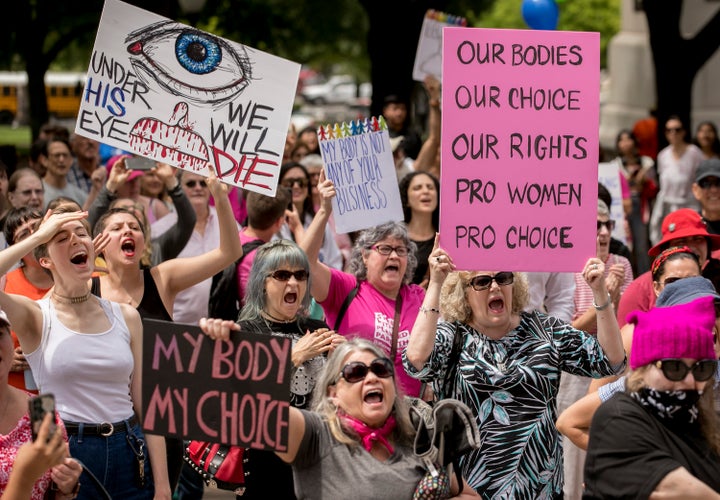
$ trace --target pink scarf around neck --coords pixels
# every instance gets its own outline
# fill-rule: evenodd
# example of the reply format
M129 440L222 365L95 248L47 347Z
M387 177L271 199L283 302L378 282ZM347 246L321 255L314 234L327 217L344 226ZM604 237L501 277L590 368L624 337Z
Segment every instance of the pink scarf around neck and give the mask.
M391 455L394 453L394 449L388 441L387 436L391 434L396 425L396 420L391 414L380 428L372 428L368 426L363 422L355 418L343 413L341 418L345 424L358 434L362 441L363 445L368 452L372 450L373 441L377 441L386 447Z

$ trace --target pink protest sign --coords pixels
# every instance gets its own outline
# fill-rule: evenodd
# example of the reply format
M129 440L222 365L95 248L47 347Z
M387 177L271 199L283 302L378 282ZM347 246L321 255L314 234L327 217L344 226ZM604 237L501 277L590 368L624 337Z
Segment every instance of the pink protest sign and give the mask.
M599 34L555 31L443 28L443 48L441 212L440 222L441 244L450 254L460 270L579 271L588 258L595 255L598 163L599 89Z

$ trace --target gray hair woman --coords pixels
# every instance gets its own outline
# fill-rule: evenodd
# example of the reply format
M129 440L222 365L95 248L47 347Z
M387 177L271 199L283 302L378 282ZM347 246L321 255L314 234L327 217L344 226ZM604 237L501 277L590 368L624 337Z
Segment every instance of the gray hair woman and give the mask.
M296 244L288 240L275 240L259 247L253 260L245 295L247 299L237 324L229 322L236 329L246 332L290 338L293 344L291 354L292 368L290 384L290 403L293 408L310 408L310 399L317 380L323 370L327 354L345 341L343 337L330 330L325 322L306 317L310 302L310 268L306 255ZM291 468L270 451L253 450L244 466L246 475L244 496L252 498L294 498L294 486ZM221 320L203 320L200 324L218 322Z
M301 244L309 258L313 279L311 293L325 311L327 321L340 333L347 336L358 336L372 341L379 345L394 362L400 387L409 396L420 396L421 383L408 376L402 369L401 346L406 345L425 293L419 286L410 283L417 265L416 246L409 238L406 227L403 223L389 222L370 228L362 232L354 246L349 264L349 274L333 269L320 262L319 255L324 229L332 210L331 200L336 195L332 181L326 180L322 172L318 187L322 201L321 205Z
M284 462L292 464L295 480L295 489L298 498L338 498L357 497L383 499L411 498L427 470L420 458L414 454L412 444L414 433L407 406L397 388L394 367L381 348L369 341L362 339L353 339L339 346L329 357L324 371L316 385L313 400L313 412L289 407L288 446L286 452L275 452ZM200 325L211 338L228 339L231 330L238 330L237 325L227 321L217 320L204 320ZM462 495L456 478L453 474L450 479L450 495L459 498L478 498L477 494L463 480ZM251 457L257 453L254 449Z
M603 276L605 263L594 257L586 263L582 274L592 291L598 319L598 338L593 337L545 314L522 312L528 293L524 274L508 271L453 272L455 267L450 256L439 247L437 239L429 260L431 273L428 288L404 355L404 365L407 372L422 381L430 383L437 394L460 400L470 407L477 417L481 446L460 458L461 469L469 484L485 497L530 498L562 498L563 484L562 449L555 426L556 401L561 371L596 377L613 374L623 369L625 358L619 330Z

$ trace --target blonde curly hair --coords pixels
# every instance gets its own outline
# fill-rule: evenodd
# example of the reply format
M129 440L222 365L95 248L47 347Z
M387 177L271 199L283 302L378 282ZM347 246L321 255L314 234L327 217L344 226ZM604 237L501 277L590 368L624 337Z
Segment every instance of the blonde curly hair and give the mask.
M440 304L441 313L445 321L467 323L472 319L472 311L468 302L467 296L470 280L479 274L477 271L460 271L450 273L442 286ZM514 281L512 287L512 314L518 314L524 309L528 302L529 290L527 279L525 273L513 272Z

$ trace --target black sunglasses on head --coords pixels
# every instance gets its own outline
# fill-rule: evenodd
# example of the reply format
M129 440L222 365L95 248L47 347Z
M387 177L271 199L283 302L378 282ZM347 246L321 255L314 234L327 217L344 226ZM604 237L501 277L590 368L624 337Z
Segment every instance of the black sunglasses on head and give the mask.
M470 286L476 291L481 291L489 288L494 280L499 286L504 286L513 284L514 280L514 276L512 272L497 272L494 276L488 275L478 275L469 280L468 286Z
M380 378L388 378L393 376L394 372L393 366L389 359L385 358L377 358L371 362L369 366L359 361L349 363L344 366L339 375L349 383L356 383L364 379L370 371Z
M692 371L693 377L696 381L706 381L713 377L716 372L717 364L717 360L701 360L696 362L691 366L686 365L681 359L669 358L656 361L655 366L662 371L664 376L669 380L675 382L684 380L688 373Z

